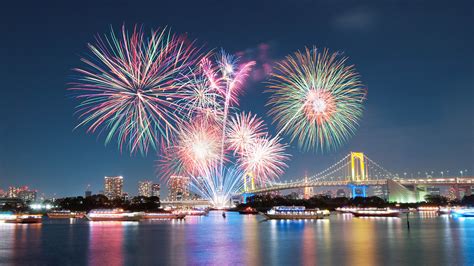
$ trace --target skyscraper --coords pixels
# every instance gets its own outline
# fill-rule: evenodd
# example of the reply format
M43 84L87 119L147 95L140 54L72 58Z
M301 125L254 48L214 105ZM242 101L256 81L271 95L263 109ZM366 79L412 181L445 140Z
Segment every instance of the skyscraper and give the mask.
M160 197L160 184L153 184L152 187L152 196L156 197Z
M152 187L153 185L151 181L139 181L138 184L138 194L139 196L148 197L152 196Z
M92 196L92 193L90 185L88 185L85 192L85 196L86 198Z
M168 182L168 187L169 193L168 197L170 201L174 201L187 200L189 197L189 186L190 180L188 177L180 176L171 176Z
M112 199L118 198L122 197L123 191L123 176L109 177L106 176L104 181L104 194L107 198Z

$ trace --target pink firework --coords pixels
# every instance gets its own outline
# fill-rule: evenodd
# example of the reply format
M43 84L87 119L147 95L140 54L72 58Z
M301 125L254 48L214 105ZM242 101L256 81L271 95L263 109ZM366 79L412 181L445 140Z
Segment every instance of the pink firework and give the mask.
M242 170L246 172L251 173L256 177L257 182L262 184L269 180L272 180L282 174L287 166L288 165L284 162L289 159L289 155L285 153L286 145L281 144L278 139L272 138L273 139L265 138L259 138L242 154L238 161Z
M264 137L267 133L265 132L266 128L264 122L259 118L257 116L250 113L241 113L232 117L229 123L227 130L227 138L228 148L234 152L234 155L245 152L257 139Z
M220 148L220 141L221 130L219 126L206 120L201 119L190 123L186 123L180 127L176 142L174 143L176 154L174 155L179 158L187 172L195 175L207 171L212 168L215 168L221 157Z
M96 37L96 44L88 44L92 55L82 60L86 67L74 69L80 74L71 89L78 93L77 97L81 102L78 108L79 117L81 121L78 126L87 126L89 132L101 131L106 132L106 143L116 138L121 151L126 146L132 154L137 151L147 153L150 146L156 149L156 141L162 138L167 139L176 131L174 124L180 119L175 111L177 107L175 102L178 98L176 80L181 77L185 77L187 72L199 59L198 50L182 36L171 35L168 30L154 31L147 37L139 28L135 27L130 35L124 26L119 36L112 31L110 36Z

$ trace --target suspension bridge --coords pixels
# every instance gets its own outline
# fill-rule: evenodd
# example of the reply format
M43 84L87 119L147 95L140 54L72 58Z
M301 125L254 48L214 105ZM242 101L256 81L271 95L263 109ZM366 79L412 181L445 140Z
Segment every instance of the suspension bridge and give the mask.
M250 195L265 193L283 190L317 187L340 187L344 186L349 187L352 191L352 196L366 196L366 188L370 186L387 186L389 201L406 202L414 202L423 200L427 192L427 187L436 186L448 186L453 187L457 198L460 198L460 191L463 190L466 196L472 194L472 186L474 186L474 177L437 177L415 178L400 178L369 158L363 152L351 152L340 160L324 170L310 177L301 177L295 181L285 182L274 182L269 184L265 184L261 187L256 187L253 175L248 175L244 177L244 189L243 193L244 198Z

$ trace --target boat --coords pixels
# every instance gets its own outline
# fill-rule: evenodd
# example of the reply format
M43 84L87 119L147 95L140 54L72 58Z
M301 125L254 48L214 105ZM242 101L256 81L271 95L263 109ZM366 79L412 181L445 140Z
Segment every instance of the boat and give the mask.
M339 207L335 209L337 210L336 211L343 213L352 213L352 211L354 211L358 208L352 207Z
M438 214L440 215L449 214L456 209L454 207L450 207L448 206L446 207L439 207Z
M462 208L458 209L452 210L451 214L454 216L459 217L474 217L474 208Z
M42 214L17 214L11 219L5 220L5 223L11 223L28 224L32 224L41 223L42 221Z
M439 211L439 207L433 206L421 206L417 208L418 212L437 212Z
M53 211L47 212L47 214L48 218L53 219L62 219L79 218L79 219L84 217L86 213L82 212L73 212L66 210L55 210L57 211Z
M325 217L330 215L330 212L327 210L311 209L307 209L303 206L278 206L274 207L266 213L261 214L268 219L321 219Z
M91 210L86 216L87 219L91 221L139 221L143 218L144 214L143 212L126 212L122 209L94 209L96 210Z
M4 211L6 212L0 212L0 222L4 222L8 220L12 220L16 219L17 215L12 212L8 211Z
M239 211L239 214L248 215L254 215L260 213L257 210L251 207L247 207L244 209Z
M397 217L400 215L400 211L398 210L387 208L367 208L365 209L357 209L351 212L355 217Z
M183 209L179 210L176 210L171 213L178 214L183 214L187 216L203 216L207 215L209 211L206 209L201 210L197 209Z
M151 220L170 219L184 219L186 215L185 214L181 214L162 212L150 212L148 213L144 213L143 218L144 219Z

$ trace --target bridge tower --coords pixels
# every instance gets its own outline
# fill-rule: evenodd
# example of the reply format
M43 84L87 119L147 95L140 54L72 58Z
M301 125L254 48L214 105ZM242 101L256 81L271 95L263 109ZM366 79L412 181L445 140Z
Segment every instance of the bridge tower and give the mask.
M250 178L250 190L254 190L255 188L255 182L253 173L249 172L248 172L243 175L244 182L244 192L248 192L249 191L248 182Z
M350 163L351 180L350 180L353 184L348 185L351 189L353 198L359 196L366 197L366 192L367 186L359 184L361 182L369 180L368 176L367 169L365 165L365 160L363 152L351 152L350 155L351 165Z
M351 181L353 182L366 181L368 180L368 176L366 170L364 156L365 155L361 152L351 152Z

